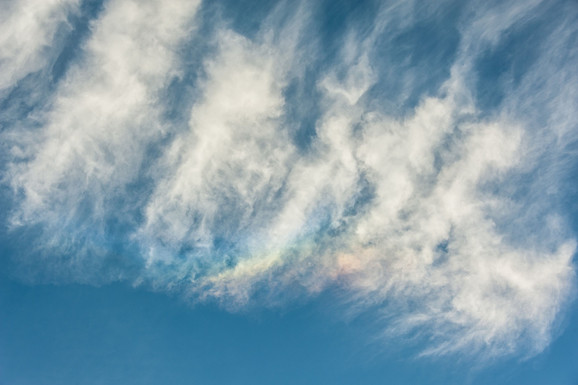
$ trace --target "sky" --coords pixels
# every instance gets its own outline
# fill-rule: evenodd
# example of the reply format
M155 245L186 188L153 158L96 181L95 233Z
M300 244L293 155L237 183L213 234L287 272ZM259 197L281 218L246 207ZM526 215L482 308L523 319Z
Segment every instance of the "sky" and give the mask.
M578 225L578 5L574 0L440 1L58 0L0 0L0 241L0 385L121 384L578 384L578 310L576 277Z

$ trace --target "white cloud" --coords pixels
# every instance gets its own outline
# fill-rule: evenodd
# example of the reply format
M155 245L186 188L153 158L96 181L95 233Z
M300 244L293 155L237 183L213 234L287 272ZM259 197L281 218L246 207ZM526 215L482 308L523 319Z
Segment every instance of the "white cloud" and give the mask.
M48 229L47 236L66 244L66 239L82 239L87 232L104 237L106 222L114 209L111 202L127 193L127 185L135 180L148 145L162 135L161 108L159 104L160 92L179 71L178 47L192 31L192 20L199 3L190 1L169 2L121 0L107 3L101 16L92 26L92 35L84 46L82 58L74 64L57 90L47 111L35 113L43 127L9 132L14 160L8 171L12 187L22 198L13 219L14 224L42 223Z
M7 1L2 4L3 11L0 17L0 68L0 91L14 86L27 75L41 69L46 65L49 58L55 36L59 28L65 26L69 15L78 11L79 0L26 0L22 1Z
M293 166L286 182L288 198L270 228L273 235L286 234L277 248L289 247L291 251L280 254L272 249L269 263L243 263L210 279L214 296L231 296L236 306L249 300L256 281L268 280L269 290L291 290L296 280L314 293L336 280L354 293L353 306L359 310L391 301L398 303L413 302L417 308L411 311L401 310L387 330L407 333L432 327L433 344L424 354L444 354L463 351L488 355L513 353L525 342L530 355L540 351L549 343L550 328L555 316L571 291L574 274L571 261L576 248L573 241L565 242L558 234L547 242L560 245L554 251L548 246L510 244L495 222L510 218L509 197L489 186L499 186L522 169L530 154L522 144L534 140L523 136L526 128L513 117L480 118L465 80L472 71L462 64L475 58L481 51L472 51L468 39L461 43L468 48L461 51L467 58L458 57L453 75L442 87L444 97L428 97L417 107L413 116L400 120L369 110L362 98L375 80L368 62L369 51L348 55L352 45L345 45L344 64L348 69L341 82L332 73L319 84L328 101L322 117L318 122L315 155L301 159ZM324 215L322 207L329 208L329 227L334 229L346 222L348 231L339 239L329 240L337 247L320 246L316 249L302 245L294 246L296 240L306 238L317 215ZM360 192L361 175L369 179L375 195L368 208L352 218L346 218L345 210L354 203ZM504 31L531 8L523 8L494 19L488 15L481 24L487 26L491 19L500 25L489 30ZM487 37L493 45L500 34ZM361 41L357 46L372 46Z
M272 210L273 197L281 187L293 149L287 138L287 133L279 126L284 104L282 89L285 84L283 63L275 59L277 49L267 44L254 43L239 35L229 31L222 31L218 37L218 55L205 63L207 78L203 83L203 96L201 101L193 107L189 124L191 130L178 136L167 154L165 176L159 182L146 210L146 223L141 232L142 237L159 241L169 247L168 253L157 253L155 245L147 252L152 262L163 254L174 258L183 244L209 253L216 237L235 237L239 233L259 231L267 211Z
M197 4L186 1L164 2L109 1L83 51L83 58L74 64L54 96L50 110L38 114L42 127L9 136L14 158L5 177L20 197L13 222L25 226L41 224L56 247L89 231L107 238L106 221L121 216L130 227L125 242L138 245L137 259L143 267L132 283L145 283L159 290L179 290L202 300L215 298L232 308L242 307L259 297L275 303L296 293L317 293L330 285L340 285L352 313L371 311L388 316L384 328L390 337L419 332L431 341L423 354L478 353L488 356L520 352L538 353L549 344L552 324L573 289L575 245L547 197L528 194L514 200L518 182L543 191L563 177L564 168L559 166L560 138L573 138L575 117L572 105L576 72L560 57L576 29L564 21L543 47L542 55L517 88L509 88L497 112L486 114L477 106L475 91L475 63L485 51L496 46L508 31L531 17L541 2L517 3L468 10L459 26L461 40L447 79L433 95L424 95L412 112L392 115L373 91L384 80L379 77L400 69L380 69L379 45L415 24L413 6L401 2L381 11L373 28L365 34L350 29L334 62L312 77L322 39L312 38L314 20L302 6L289 21L281 21L282 5L273 13L253 40L216 23L203 62L195 100L186 129L172 127L160 116L166 103L158 96L172 78L187 70L180 64L179 47L190 37ZM290 103L315 103L320 107L310 148L303 150L293 141ZM304 83L313 77L315 90L307 98L289 102L286 92L292 82ZM550 152L553 172L535 182L524 182L521 176L544 170L540 162ZM144 165L147 148L165 137L171 140L152 165ZM141 183L144 172L151 188L142 195L127 198L130 184ZM547 125L539 129L524 114L534 106ZM91 251L82 250L74 262L91 267ZM411 69L404 70L405 85L413 85ZM543 73L556 75L541 87Z

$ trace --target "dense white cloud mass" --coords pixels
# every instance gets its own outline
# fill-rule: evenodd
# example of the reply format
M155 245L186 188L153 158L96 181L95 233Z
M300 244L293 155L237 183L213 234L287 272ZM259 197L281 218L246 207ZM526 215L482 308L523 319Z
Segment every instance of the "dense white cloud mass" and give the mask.
M3 11L0 17L0 65L2 69L0 73L0 92L12 86L27 75L41 69L46 65L51 54L52 41L58 31L65 23L68 15L78 10L79 0L49 0L43 1L31 0L23 1L8 1L2 2Z
M314 6L289 12L282 3L263 21L257 34L244 34L208 11L210 5L187 0L157 1L108 0L90 26L90 33L65 75L45 96L45 103L23 118L6 116L2 136L8 160L2 179L12 190L10 225L14 232L24 231L33 241L22 249L22 258L32 275L54 280L100 283L121 279L160 290L175 290L196 300L216 299L229 308L239 308L251 303L274 304L296 295L313 295L330 286L339 288L351 313L370 311L383 318L387 336L419 335L429 340L423 354L476 353L487 356L515 353L534 354L548 346L555 320L573 293L575 242L559 204L573 160L568 158L569 146L576 141L578 66L576 40L578 8L562 1L559 12L541 1L464 5L454 23L455 45L441 80L428 75L428 63L417 62L419 43L406 58L395 57L412 30L443 16L451 4L384 3L367 30L352 23L337 35L338 48L329 52L319 33ZM71 12L77 12L78 1L9 2L0 40L0 89L16 89L24 76L44 69L58 44L58 30ZM494 79L484 78L484 59L523 45L532 62L517 61L507 70L493 67ZM541 13L549 12L561 19L539 25L536 42L515 41ZM439 58L444 39L424 55ZM498 95L484 100L484 89ZM300 137L308 120L311 132Z

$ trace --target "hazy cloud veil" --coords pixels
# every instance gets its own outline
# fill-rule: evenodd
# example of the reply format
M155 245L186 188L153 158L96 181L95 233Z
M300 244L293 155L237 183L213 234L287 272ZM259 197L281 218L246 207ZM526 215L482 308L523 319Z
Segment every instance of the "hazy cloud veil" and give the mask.
M569 176L574 167L578 116L578 7L571 1L451 2L390 1L367 2L336 15L331 13L348 2L280 2L261 15L245 5L185 0L58 0L7 0L0 18L0 109L3 197L9 235L21 240L16 266L23 278L38 282L77 282L99 284L120 280L162 291L176 291L195 300L216 299L232 310L251 304L272 304L336 287L343 295L344 305L354 313L368 311L385 318L383 329L392 337L417 333L429 341L424 354L472 352L490 356L514 353L538 353L549 344L555 320L573 294L575 241L570 224L572 214L560 209L569 195Z

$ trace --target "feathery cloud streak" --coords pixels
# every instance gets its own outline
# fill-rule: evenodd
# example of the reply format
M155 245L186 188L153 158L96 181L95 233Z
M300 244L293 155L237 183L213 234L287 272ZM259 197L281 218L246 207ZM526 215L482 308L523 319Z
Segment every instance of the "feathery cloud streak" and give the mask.
M281 3L261 22L259 31L251 34L218 15L218 6L187 1L106 1L73 63L27 116L15 118L9 108L3 115L3 139L9 160L2 177L13 193L10 226L32 240L21 252L30 277L101 284L120 279L159 290L178 291L197 300L216 299L232 309L255 303L273 304L296 295L314 295L328 287L339 287L351 312L372 312L385 319L384 327L390 336L418 333L430 341L423 354L445 354L468 351L488 356L523 352L537 353L548 345L555 319L573 292L575 241L559 205L565 194L564 179L573 165L566 154L575 142L577 59L573 42L578 9L562 1L558 8L539 1L504 4L476 4L386 2L373 15L350 19L329 38L321 33L322 3L290 11ZM20 79L43 70L56 54L44 47L59 47L57 30L77 3L57 2L50 5L14 5L8 22L19 25L34 12L53 15L48 22L29 22L52 45L41 40L1 41L4 104L34 90ZM523 36L530 29L537 30L534 42ZM507 61L500 53L508 49L515 53ZM515 55L531 56L527 63Z

